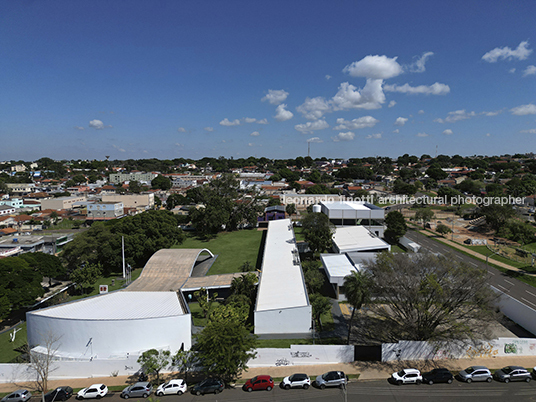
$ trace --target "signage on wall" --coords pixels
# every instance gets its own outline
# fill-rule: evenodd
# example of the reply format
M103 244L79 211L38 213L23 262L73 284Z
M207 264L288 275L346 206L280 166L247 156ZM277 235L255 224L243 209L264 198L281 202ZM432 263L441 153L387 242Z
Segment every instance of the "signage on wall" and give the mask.
M99 285L99 290L100 294L107 293L108 293L108 285Z

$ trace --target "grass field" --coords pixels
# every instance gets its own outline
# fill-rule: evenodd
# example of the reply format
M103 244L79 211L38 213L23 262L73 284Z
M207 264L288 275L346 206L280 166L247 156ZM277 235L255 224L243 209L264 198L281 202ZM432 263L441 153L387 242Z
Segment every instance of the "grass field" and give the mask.
M21 328L21 330L17 332L15 342L10 342L10 334L14 331L8 331L0 334L0 363L8 363L21 354L14 349L20 348L25 345L27 341L26 322L17 328Z
M209 270L208 275L213 275L240 272L240 267L248 260L253 267L260 267L260 260L263 256L259 256L263 231L251 230L242 230L231 232L223 232L218 234L215 238L208 240L200 240L194 236L190 236L181 244L172 248L206 248L218 256L213 265Z
M192 302L188 304L192 317L193 323L195 326L199 326L203 327L207 324L207 320L203 315L203 313L200 307L198 302ZM213 307L214 308L218 306L219 304L218 302L214 302Z
M99 285L108 285L108 290L109 292L120 289L123 285L125 281L122 278L118 279L121 276L117 274L112 274L107 277L103 277L98 280L97 281L92 292L87 294L81 295L75 295L70 297L69 300L70 301L81 299L86 297L93 296L99 294ZM131 275L132 281L138 278L142 271L142 268L138 268L133 270ZM111 285L113 280L115 280L115 285Z

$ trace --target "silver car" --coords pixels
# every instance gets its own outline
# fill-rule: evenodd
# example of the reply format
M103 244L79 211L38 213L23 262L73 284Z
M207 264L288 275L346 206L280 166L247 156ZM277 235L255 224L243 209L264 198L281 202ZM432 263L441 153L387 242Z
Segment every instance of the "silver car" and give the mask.
M341 388L345 387L347 383L347 378L344 372L340 371L331 371L317 377L315 382L316 386L322 389L329 387L333 387L337 386Z
M507 383L511 381L520 381L531 382L531 373L523 367L517 366L508 366L494 372L494 378L495 380Z
M151 383L147 382L138 382L125 388L122 392L120 396L125 399L132 397L138 398L141 397L146 398L150 395L152 391L152 387Z
M492 375L489 369L483 366L471 366L460 372L458 376L459 376L460 380L464 381L468 383L475 382L484 382L482 381L491 382L492 380Z
M1 399L1 402L24 402L28 400L32 395L29 391L25 389L21 389L11 393L7 395Z

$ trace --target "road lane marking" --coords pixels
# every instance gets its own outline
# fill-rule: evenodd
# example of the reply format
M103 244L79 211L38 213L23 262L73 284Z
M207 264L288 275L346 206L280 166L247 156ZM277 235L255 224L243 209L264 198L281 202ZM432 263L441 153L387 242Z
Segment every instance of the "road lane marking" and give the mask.
M504 281L508 283L513 286L515 286L515 284L505 279Z
M478 265L472 262L470 262L470 264L476 267L478 267Z
M489 271L488 270L489 274L494 275L495 275L493 272Z
M511 291L510 290L503 286L499 284L496 285L502 288L507 292Z
M527 290L525 290L526 292L535 297L536 297L536 294L533 293Z
M533 303L527 300L522 297L521 299L530 304L536 307L536 304Z

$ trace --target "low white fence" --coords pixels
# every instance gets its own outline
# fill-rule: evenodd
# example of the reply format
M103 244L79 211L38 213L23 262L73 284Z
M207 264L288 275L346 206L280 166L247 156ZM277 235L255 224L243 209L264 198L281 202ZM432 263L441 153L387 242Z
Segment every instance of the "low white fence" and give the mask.
M354 361L354 347L346 345L291 345L291 348L267 348L257 349L257 356L248 362L248 367L260 367L317 364L326 364L350 362Z
M536 309L532 308L527 304L522 303L496 288L492 287L494 291L500 294L498 304L501 312L513 321L533 334L536 334ZM534 292L536 295L536 288Z

